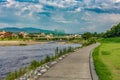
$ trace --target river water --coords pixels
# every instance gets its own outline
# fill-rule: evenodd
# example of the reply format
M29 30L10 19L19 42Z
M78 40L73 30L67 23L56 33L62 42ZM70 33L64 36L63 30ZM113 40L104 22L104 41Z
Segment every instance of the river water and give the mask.
M47 44L37 44L33 45L21 46L0 46L0 77L4 78L8 73L8 72L12 72L19 69L29 65L30 62L34 60L40 60L44 59L46 55L53 55L55 54L55 50L57 46L59 49L66 48L69 46L74 47L82 46L79 44L61 44L53 43L49 43Z

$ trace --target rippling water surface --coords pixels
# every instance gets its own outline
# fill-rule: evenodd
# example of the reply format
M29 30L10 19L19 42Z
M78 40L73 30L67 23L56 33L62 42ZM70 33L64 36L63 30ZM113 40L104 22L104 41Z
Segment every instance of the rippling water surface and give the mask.
M4 77L9 73L7 72L12 72L19 69L20 68L24 67L28 65L29 65L30 62L34 60L40 60L44 59L46 55L53 55L56 48L57 47L59 47L59 49L66 48L69 46L76 47L80 46L80 44L61 44L53 43L50 43L46 44L39 44L35 45L19 46L0 46L0 77Z

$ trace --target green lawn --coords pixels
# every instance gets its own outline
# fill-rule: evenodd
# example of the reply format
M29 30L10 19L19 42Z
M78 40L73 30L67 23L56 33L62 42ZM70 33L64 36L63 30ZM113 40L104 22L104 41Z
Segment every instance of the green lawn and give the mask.
M97 47L94 51L93 56L95 64L95 67L98 75L100 79L101 80L120 80L120 42L117 40L116 39L119 39L117 38L115 39L110 39L104 40L104 42L102 42L101 46ZM108 40L109 42L106 41Z

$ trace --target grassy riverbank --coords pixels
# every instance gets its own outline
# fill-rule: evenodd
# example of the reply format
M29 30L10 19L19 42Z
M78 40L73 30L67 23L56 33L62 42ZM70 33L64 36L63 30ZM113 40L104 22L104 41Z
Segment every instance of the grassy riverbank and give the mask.
M97 47L94 51L93 56L95 65L96 71L98 75L100 80L120 80L120 74L119 76L120 72L120 38L109 38L101 40L101 46Z

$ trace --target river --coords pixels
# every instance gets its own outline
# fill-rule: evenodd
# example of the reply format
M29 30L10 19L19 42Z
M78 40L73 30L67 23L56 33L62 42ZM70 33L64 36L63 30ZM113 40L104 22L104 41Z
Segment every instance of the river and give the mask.
M43 59L47 56L45 55L53 55L56 53L54 52L57 46L59 49L66 48L69 46L74 47L82 46L79 44L62 44L52 43L48 43L46 44L37 44L33 45L21 46L0 46L0 77L4 78L8 73L9 72L14 72L14 71L29 65L31 61L35 60L39 60L38 61Z

